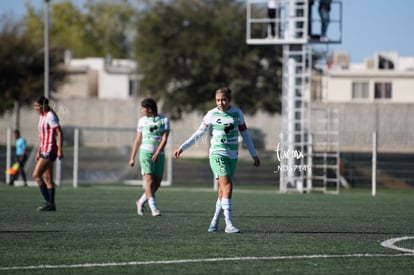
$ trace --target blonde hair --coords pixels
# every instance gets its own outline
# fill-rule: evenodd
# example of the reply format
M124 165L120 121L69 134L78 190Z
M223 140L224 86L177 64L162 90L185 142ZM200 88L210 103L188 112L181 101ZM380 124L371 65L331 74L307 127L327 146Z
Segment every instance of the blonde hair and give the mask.
M228 100L231 100L231 89L228 87L222 87L216 90L216 94L221 93L223 93Z

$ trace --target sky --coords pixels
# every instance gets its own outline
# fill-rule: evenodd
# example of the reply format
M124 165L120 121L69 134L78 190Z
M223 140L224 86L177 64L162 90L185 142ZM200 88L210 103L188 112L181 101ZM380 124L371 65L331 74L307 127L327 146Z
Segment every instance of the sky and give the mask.
M329 49L333 51L345 51L349 53L352 63L362 63L365 57L369 57L378 52L396 52L401 56L414 56L414 34L413 36L414 22L413 12L414 10L414 0L342 0L343 12L343 16L342 43L338 45L331 45ZM25 14L25 2L30 1L35 7L43 7L43 0L0 0L0 14L7 12L19 17ZM84 0L72 0L72 2L81 7ZM52 3L59 0L50 0Z

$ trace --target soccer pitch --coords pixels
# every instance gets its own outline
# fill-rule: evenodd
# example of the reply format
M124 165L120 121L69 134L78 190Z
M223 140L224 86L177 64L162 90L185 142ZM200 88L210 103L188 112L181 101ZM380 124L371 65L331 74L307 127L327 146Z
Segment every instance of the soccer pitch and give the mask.
M142 191L142 187L119 185L102 186L97 185L83 186L76 189L69 187L58 187L56 196L57 212L37 212L35 208L42 203L38 188L14 188L2 185L0 189L0 210L1 214L0 235L0 274L276 274L412 274L414 267L414 191L378 190L377 197L371 197L369 190L342 190L339 195L307 194L278 194L276 188L262 187L235 187L233 197L233 223L242 230L240 234L224 234L224 222L222 218L218 233L208 233L207 229L215 206L216 194L212 189L181 187L162 187L156 195L162 213L162 217L153 217L147 212L143 218L136 215L135 201Z

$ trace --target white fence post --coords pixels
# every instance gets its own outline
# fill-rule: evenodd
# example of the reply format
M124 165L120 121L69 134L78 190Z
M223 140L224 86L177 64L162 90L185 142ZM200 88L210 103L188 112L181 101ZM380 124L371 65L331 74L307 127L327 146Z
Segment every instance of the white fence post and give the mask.
M12 163L11 159L12 151L11 153L12 143L12 131L10 127L8 127L7 130L7 144L6 161L6 169L8 169L11 167ZM6 173L6 183L10 183L11 177L12 176L8 173Z
M377 134L375 130L373 133L373 143L372 162L372 196L375 196L376 194L376 179L377 161Z
M60 186L61 184L61 164L62 164L60 159L56 159L55 167L56 171L55 176L55 182L57 186Z
M76 188L78 187L78 162L79 144L79 128L75 128L74 131L74 145L73 164L73 187Z

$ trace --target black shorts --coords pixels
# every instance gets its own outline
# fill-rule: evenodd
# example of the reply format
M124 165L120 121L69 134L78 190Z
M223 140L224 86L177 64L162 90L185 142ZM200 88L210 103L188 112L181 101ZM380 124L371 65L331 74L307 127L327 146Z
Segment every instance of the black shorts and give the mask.
M41 153L40 156L40 158L51 160L52 162L56 160L57 156L56 154L48 153Z

